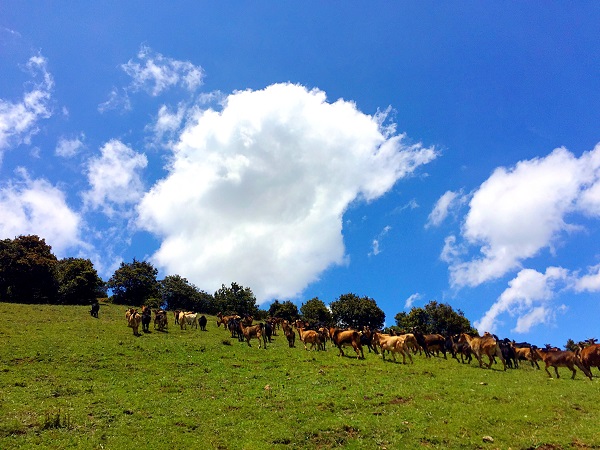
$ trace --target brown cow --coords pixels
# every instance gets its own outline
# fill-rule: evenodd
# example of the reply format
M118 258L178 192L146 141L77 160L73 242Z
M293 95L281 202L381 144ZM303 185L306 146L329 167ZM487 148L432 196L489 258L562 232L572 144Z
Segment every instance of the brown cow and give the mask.
M557 378L560 378L557 368L560 367L568 367L572 372L572 379L575 379L576 371L574 366L578 367L591 381L592 379L592 374L582 363L578 356L573 351L546 351L538 348L534 350L540 358L545 362L545 370L550 378L552 377L548 369L550 366L554 367L555 373Z
M266 337L264 334L264 326L261 322L257 325L251 326L246 326L243 320L239 322L240 330L244 339L247 342L248 346L251 346L250 339L254 338L258 339L259 343L258 347L261 348L261 344L264 344L264 348L266 349Z
M465 333L462 333L458 341L459 344L464 343L468 344L479 363L481 368L483 365L482 358L485 354L489 358L489 362L486 366L490 369L495 356L498 356L502 362L504 370L506 371L506 363L498 343L492 335L487 334L482 337L476 336L471 336Z
M126 312L126 318L128 322L128 327L132 327L134 336L139 336L140 334L138 330L141 323L142 317L140 313L135 308L129 308Z
M330 328L330 337L333 343L337 346L340 351L340 356L345 356L342 347L346 345L351 345L357 354L357 359L361 358L364 359L364 355L361 343L360 342L360 335L357 331L353 330L341 330L337 328Z
M600 344L594 344L580 350L580 356L583 366L591 372L591 367L596 367L600 369Z
M407 343L407 335L395 336L386 335L378 332L373 332L373 341L375 345L380 347L383 360L385 360L385 351L390 351L392 355L394 362L396 362L395 352L402 354L403 360L403 364L406 364L406 356L407 354L412 364L413 362ZM414 339L414 336L410 336Z
M317 350L321 349L322 336L316 331L312 330L305 330L301 326L298 330L299 338L303 342L305 350L308 350L307 344L311 344L311 351L317 346Z

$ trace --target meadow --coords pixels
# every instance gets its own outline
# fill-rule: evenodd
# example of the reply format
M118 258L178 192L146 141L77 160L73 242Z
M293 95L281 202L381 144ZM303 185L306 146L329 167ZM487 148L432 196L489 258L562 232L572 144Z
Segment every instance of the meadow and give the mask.
M32 448L45 449L164 449L187 448L224 449L408 449L412 448L575 449L600 448L600 372L595 368L592 382L579 371L572 381L568 369L559 369L561 379L549 379L544 371L525 366L504 372L498 364L490 370L479 368L475 361L465 366L452 359L414 357L414 364L393 363L365 350L365 360L342 356L328 343L326 351L307 352L298 339L291 349L281 332L266 349L259 349L255 340L251 347L232 339L210 316L206 331L176 327L170 314L168 333L153 330L136 338L126 324L123 306L101 304L99 319L91 318L88 307L8 304L0 302L0 449Z

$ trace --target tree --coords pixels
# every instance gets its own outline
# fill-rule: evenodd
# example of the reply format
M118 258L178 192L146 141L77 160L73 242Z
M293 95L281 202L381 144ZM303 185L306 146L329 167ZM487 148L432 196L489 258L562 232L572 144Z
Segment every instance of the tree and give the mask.
M332 316L331 312L327 307L324 302L317 297L316 297L302 304L300 309L303 319L311 323L324 323L328 324L332 323Z
M452 307L448 304L441 304L434 300L428 303L424 308L417 307L413 307L408 314L404 311L395 315L396 325L402 329L407 330L417 327L422 333L427 334L438 333L443 335L475 332L468 319L464 317L464 313L460 310L454 311Z
M66 258L58 261L55 271L55 275L58 286L58 303L71 305L78 304L90 304L98 297L103 295L104 282L98 275L90 259L74 258Z
M372 329L381 329L385 320L385 314L377 305L374 299L367 297L359 297L354 294L350 293L342 295L335 301L330 304L333 321L343 327L350 327L356 329L361 329L365 326L369 326Z
M254 316L258 313L258 309L255 296L250 288L245 288L232 281L231 287L227 287L223 284L221 288L215 292L214 296L215 304L219 311L225 314L235 313L243 316L248 315Z
M565 350L576 352L580 348L578 344L574 342L574 340L570 338L569 338L564 346Z
M281 303L276 299L271 305L269 309L269 314L271 317L275 317L287 320L291 322L297 319L299 315L298 312L298 308L295 304L288 300Z
M200 290L186 279L178 275L168 275L160 283L160 289L163 304L170 309L192 311L206 313L216 313L216 311L212 311L211 308L213 301L213 297L209 294Z
M15 240L7 239L0 241L0 300L8 302L25 303L52 303L56 301L58 289L54 273L57 262L57 258L52 254L51 247L43 240L36 235L18 236Z
M128 305L143 305L150 299L159 298L160 286L157 279L158 270L152 266L149 262L143 261L138 261L134 258L133 262L128 264L122 262L120 266L108 281L107 286L113 293L112 300L114 303Z

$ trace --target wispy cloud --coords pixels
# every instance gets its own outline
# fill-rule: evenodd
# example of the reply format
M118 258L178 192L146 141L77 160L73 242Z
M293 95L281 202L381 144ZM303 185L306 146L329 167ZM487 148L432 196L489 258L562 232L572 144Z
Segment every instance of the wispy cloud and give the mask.
M462 193L462 191L457 192L447 191L439 198L429 216L425 227L428 228L432 226L437 227L443 222L454 208L457 208L465 204L467 199Z
M55 151L55 155L66 158L70 158L76 155L84 146L83 140L85 139L85 135L82 133L77 137L71 139L64 137L59 138Z
M406 299L404 306L404 309L411 309L416 301L417 301L423 298L423 295L419 293L414 293Z
M132 111L132 104L130 98L130 94L141 91L145 92L154 97L158 96L169 89L177 87L193 93L203 84L204 70L188 61L182 61L167 57L143 45L135 58L121 65L121 69L131 78L131 83L123 88L113 88L107 100L98 106L98 111L102 113L111 110Z
M369 252L368 256L375 256L381 253L380 244L381 240L386 236L391 229L391 226L385 226L383 230L378 234L377 238L373 239L372 244L372 250L373 251Z
M47 61L40 53L29 59L26 67L32 78L31 89L24 93L22 99L18 102L13 102L6 100L0 99L0 160L4 150L23 143L29 143L31 136L39 132L38 120L51 117L52 111L50 103L52 90L54 85L53 79L47 69Z

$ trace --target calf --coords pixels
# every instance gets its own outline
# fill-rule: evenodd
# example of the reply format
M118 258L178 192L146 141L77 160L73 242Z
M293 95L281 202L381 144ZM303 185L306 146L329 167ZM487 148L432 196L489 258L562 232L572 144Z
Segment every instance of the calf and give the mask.
M559 378L558 367L568 367L572 372L572 379L574 379L576 374L575 366L579 368L591 381L592 379L592 374L582 363L578 356L573 351L547 351L537 348L534 350L540 358L545 362L545 370L550 378L552 377L547 367L554 367L556 377Z
M288 342L289 347L291 348L295 347L295 333L291 327L289 327L284 330L284 333Z

